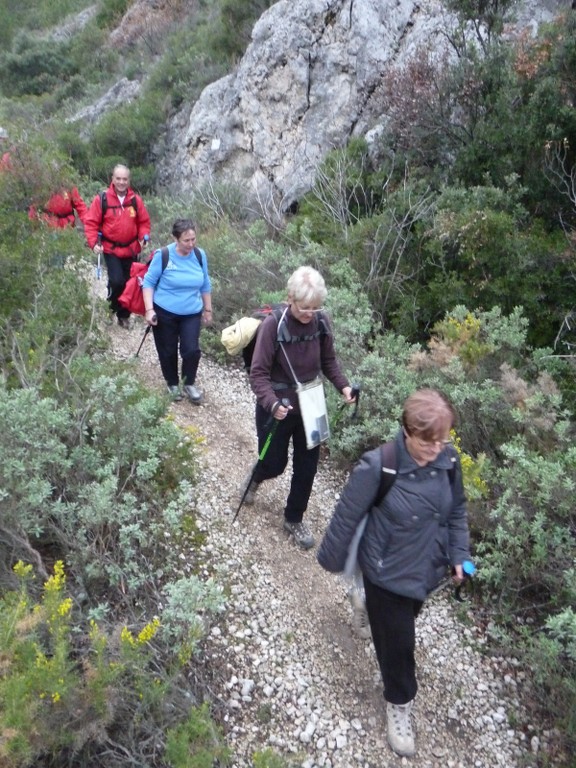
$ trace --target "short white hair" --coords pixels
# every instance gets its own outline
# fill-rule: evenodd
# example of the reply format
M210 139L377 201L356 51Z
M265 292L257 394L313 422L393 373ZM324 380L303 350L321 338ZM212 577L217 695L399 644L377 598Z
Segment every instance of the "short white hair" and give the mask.
M290 299L310 305L320 305L324 303L327 295L327 290L324 279L318 271L310 266L302 266L295 271L288 280L287 287L288 295Z

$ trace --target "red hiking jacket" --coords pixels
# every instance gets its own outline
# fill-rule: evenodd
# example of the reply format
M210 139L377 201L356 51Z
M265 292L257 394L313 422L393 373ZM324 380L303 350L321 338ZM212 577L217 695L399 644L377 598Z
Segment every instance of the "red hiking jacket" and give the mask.
M107 208L102 218L101 194L95 196L89 208L84 221L84 229L88 246L93 249L98 241L98 232L102 232L102 243L105 253L111 254L120 258L134 258L141 252L140 242L145 236L150 234L150 218L142 199L129 188L122 206L112 183L106 192Z
M74 187L70 190L64 190L53 194L43 208L43 210L38 211L34 206L30 206L29 211L29 218L41 220L51 227L56 228L64 228L68 226L75 226L75 221L74 210L76 210L81 221L84 222L88 209L77 188Z

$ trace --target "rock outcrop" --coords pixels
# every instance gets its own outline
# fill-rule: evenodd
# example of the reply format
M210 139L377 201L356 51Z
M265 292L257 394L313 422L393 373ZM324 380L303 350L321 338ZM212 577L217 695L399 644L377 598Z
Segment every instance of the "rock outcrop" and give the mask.
M175 118L168 132L167 152L162 162L161 185L181 193L210 180L244 186L247 196L266 204L273 199L276 210L286 211L310 188L318 162L332 148L344 146L352 136L364 136L385 120L386 108L379 85L389 68L403 65L422 45L438 51L447 45L445 32L454 21L438 0L423 3L412 0L281 0L264 13L253 28L251 43L235 72L208 86L191 110ZM542 20L548 20L566 4L552 0L530 0L520 4L516 29L537 25Z

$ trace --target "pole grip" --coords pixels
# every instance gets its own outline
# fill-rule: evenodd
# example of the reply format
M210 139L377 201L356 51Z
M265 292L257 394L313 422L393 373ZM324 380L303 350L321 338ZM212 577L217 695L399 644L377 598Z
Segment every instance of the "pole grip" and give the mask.
M271 411L271 414L265 424L265 430L269 430L276 420L275 419L275 414L280 406L288 408L290 405L290 401L286 398L282 398L275 403Z

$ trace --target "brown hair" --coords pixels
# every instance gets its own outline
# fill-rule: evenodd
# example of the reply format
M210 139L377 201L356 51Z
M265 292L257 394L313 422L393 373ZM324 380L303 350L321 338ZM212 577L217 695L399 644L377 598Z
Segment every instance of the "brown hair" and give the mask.
M407 434L429 441L436 439L441 435L445 435L454 425L456 418L456 413L454 407L445 395L438 390L430 389L421 389L409 396L404 404L402 416L402 424Z
M192 220L184 218L180 218L175 221L172 228L172 234L177 241L186 231L191 230L196 234L196 227Z

